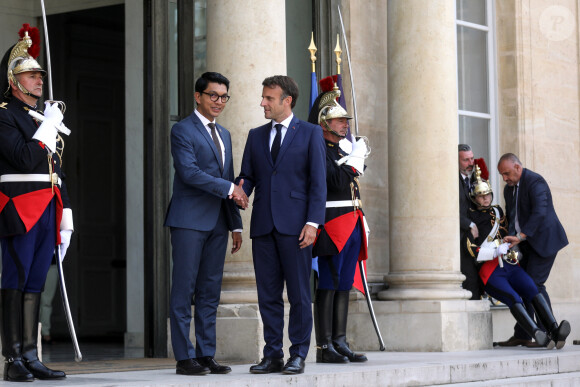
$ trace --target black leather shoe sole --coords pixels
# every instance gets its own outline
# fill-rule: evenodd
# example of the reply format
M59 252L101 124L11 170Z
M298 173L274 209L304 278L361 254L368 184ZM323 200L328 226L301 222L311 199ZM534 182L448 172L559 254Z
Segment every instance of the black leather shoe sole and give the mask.
M356 355L352 357L349 357L349 361L352 362L357 362L355 363L362 362L360 363L369 361L368 360L368 358L364 355Z
M560 325L558 331L557 340L555 345L556 349L561 349L564 347L566 338L567 338L571 331L571 327L569 322L565 320L563 320Z
M284 368L282 371L283 374L292 375L296 374L300 374L304 373L304 368L300 367L287 367L289 368Z
M207 368L203 367L198 370L192 370L176 369L176 374L185 375L205 375L210 373L210 370Z
M251 368L250 366L250 373L257 374L261 374L278 373L282 371L282 366L278 367L272 367L264 368L252 366Z
M231 372L231 368L228 366L223 366L219 365L221 366L211 369L210 367L210 373L213 374L226 374Z

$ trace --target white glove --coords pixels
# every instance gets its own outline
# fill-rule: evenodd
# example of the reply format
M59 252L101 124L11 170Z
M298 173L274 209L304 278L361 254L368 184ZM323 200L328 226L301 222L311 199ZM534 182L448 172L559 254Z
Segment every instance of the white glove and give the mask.
M61 244L59 245L60 253L60 257L59 257L61 262L63 261L67 251L68 247L69 247L72 234L73 230L61 230L60 233L61 240Z
M350 154L350 156L360 157L364 159L368 150L366 143L363 138L358 139L360 140L354 141L353 140L352 146L352 150Z
M488 247L481 247L478 254L477 261L478 262L488 261L494 259L494 254L496 249Z
M345 164L350 166L356 169L360 176L364 176L364 160L366 156L367 148L365 141L362 139L360 139L352 144L352 151L346 158Z
M499 246L498 245L497 251L497 255L499 256L507 254L507 251L508 253L510 243L504 243Z
M63 115L57 103L50 104L48 101L45 103L44 120L35 133L32 138L42 142L52 154L56 149L56 144L58 132L57 128L62 123Z

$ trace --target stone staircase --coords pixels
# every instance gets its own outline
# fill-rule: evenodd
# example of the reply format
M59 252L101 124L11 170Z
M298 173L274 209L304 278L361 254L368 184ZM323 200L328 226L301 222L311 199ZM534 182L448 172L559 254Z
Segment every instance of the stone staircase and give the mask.
M186 376L176 375L174 367L157 370L122 372L110 372L106 369L83 374L69 375L66 381L61 383L36 381L33 385L84 386L132 386L171 387L188 386L224 386L233 387L250 386L254 387L277 386L346 386L350 387L367 386L426 386L441 385L464 386L580 386L580 347L570 344L561 350L530 349L526 348L499 348L487 350L458 352L366 352L369 359L368 363L351 364L318 364L307 361L305 374L289 376L279 374L263 375L253 375L248 372L249 364L232 365L233 371L227 375ZM12 383L0 382L0 386L14 385Z

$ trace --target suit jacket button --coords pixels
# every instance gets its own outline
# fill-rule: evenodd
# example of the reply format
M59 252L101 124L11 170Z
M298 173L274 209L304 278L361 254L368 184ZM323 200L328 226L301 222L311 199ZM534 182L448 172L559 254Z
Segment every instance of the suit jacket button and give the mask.
M274 170L272 174L275 175L277 174L277 171Z

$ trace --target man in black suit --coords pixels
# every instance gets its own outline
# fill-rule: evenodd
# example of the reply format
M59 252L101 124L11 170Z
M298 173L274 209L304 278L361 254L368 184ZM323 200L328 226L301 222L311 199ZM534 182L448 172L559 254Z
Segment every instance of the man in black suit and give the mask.
M550 300L544 284L549 275L558 251L568 244L567 236L555 212L549 186L543 177L536 173L523 167L521 162L515 154L507 153L502 156L498 163L498 170L506 184L504 192L509 229L504 241L511 243L510 248L517 246L521 254L520 265L530 276L534 281L549 307L551 308ZM520 345L535 346L530 337L516 324L513 335L509 340L497 344L501 346L516 346ZM533 317L533 309L531 304L526 304L527 312Z
M474 157L472 149L468 144L458 144L459 175L459 193L460 203L459 207L460 213L460 240L465 240L467 233L471 233L474 238L478 238L478 227L468 218L468 211L472 204L469 194L471 187L471 178L474 168ZM469 254L465 254L464 249L460 249L460 263L461 272L466 276L466 280L462 284L464 289L471 291L472 295L471 300L478 300L481 298L482 290L481 282L475 260Z

